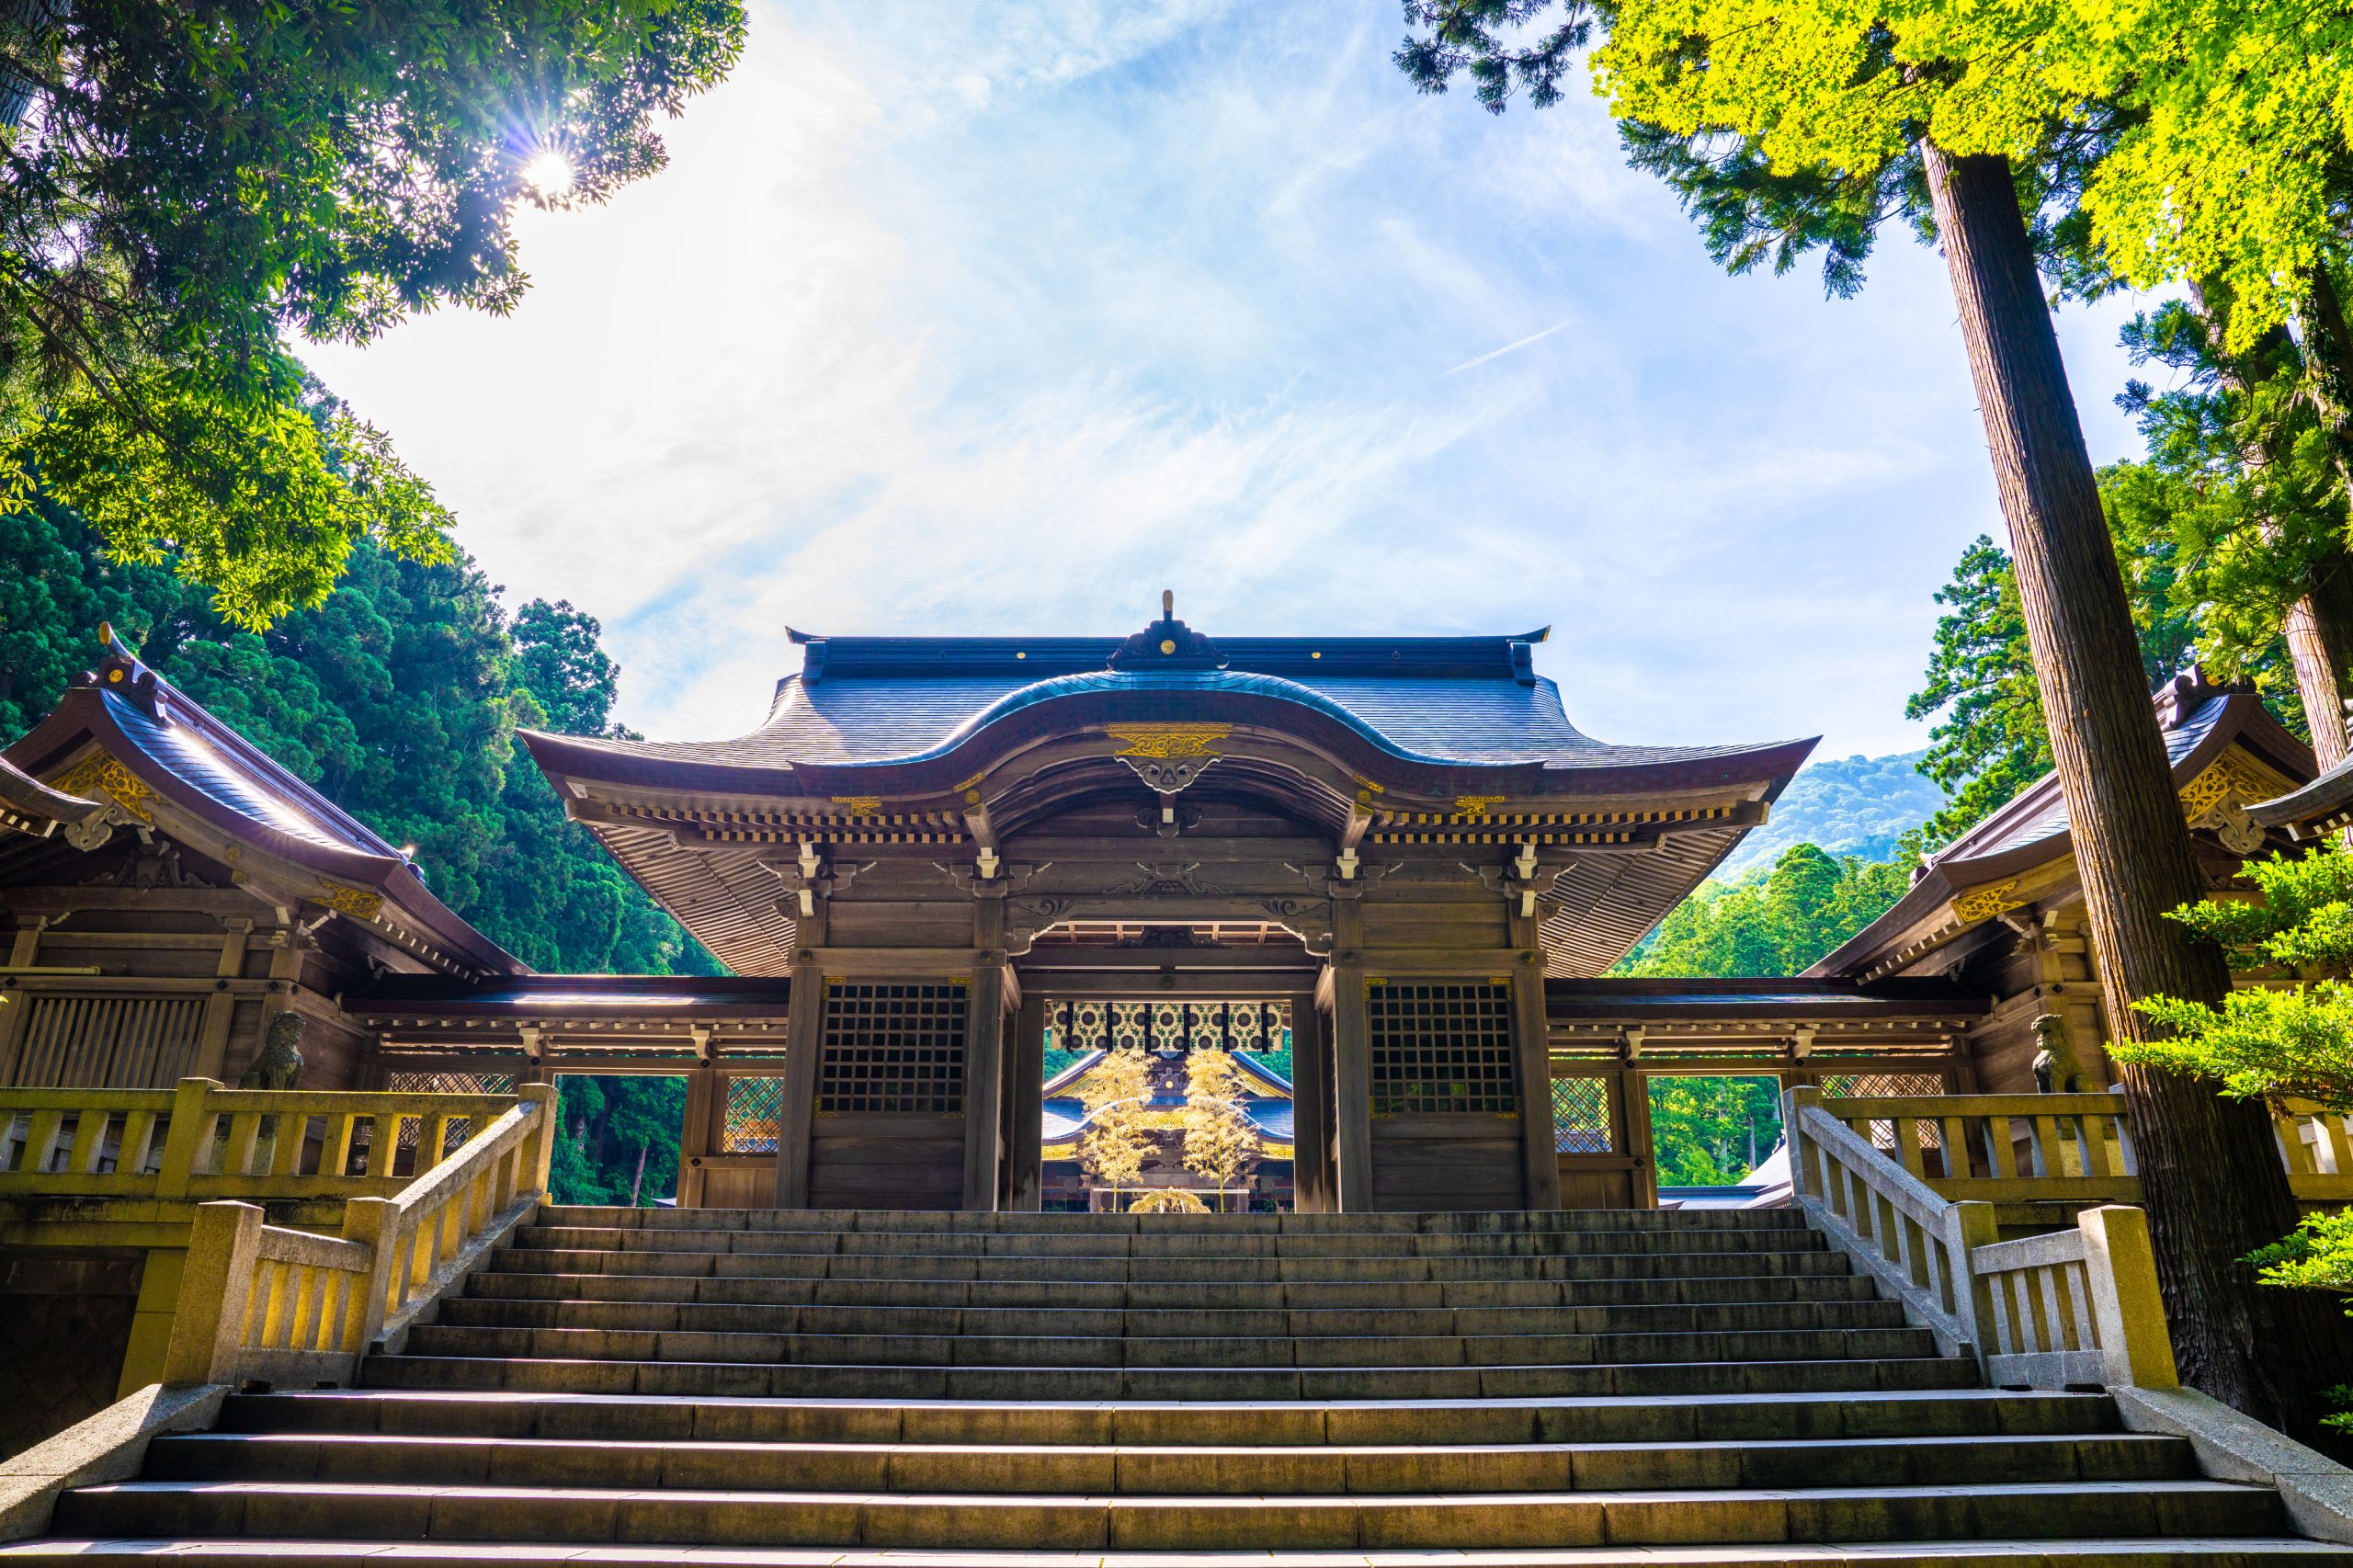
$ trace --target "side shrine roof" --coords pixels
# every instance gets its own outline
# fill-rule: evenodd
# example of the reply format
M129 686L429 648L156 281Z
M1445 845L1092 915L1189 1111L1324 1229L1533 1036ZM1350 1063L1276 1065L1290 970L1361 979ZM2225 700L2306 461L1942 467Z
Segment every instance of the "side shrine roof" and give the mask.
M1652 771L1655 787L1718 782L1728 767L1747 777L1801 764L1812 741L1764 745L1645 746L1608 744L1582 733L1568 719L1556 684L1533 673L1530 651L1550 629L1518 635L1409 638L1232 638L1211 644L1178 621L1165 620L1132 638L833 637L790 631L804 651L804 668L779 680L765 722L733 740L662 743L526 734L544 768L616 782L720 790L754 785L735 769L782 778L805 773L812 795L876 782L858 774L913 770L959 756L986 732L1015 722L1045 722L1042 710L1131 719L1211 707L1291 712L1336 726L1375 760L1439 770L1520 767L1547 775L1632 768ZM1199 642L1208 653L1126 653L1162 628Z
M2040 892L2038 872L2047 878L2074 853L2067 808L2056 773L2050 773L1924 863L1907 893L1888 912L1805 972L1811 976L1871 979L1981 920L2029 903ZM2159 690L2153 699L2174 782L2192 827L2223 829L2234 812L2257 848L2265 823L2252 805L2288 782L2311 777L2315 766L2310 750L2275 720L2254 693L2206 686L2196 675L2185 675Z
M302 896L364 920L377 920L386 905L397 910L425 948L439 952L456 968L483 974L518 974L529 969L439 901L404 855L159 675L106 628L100 661L62 698L53 713L4 753L10 771L45 782L49 793L85 797L115 822L144 827L153 824L159 802L236 846L235 861L250 849L313 875L290 879Z

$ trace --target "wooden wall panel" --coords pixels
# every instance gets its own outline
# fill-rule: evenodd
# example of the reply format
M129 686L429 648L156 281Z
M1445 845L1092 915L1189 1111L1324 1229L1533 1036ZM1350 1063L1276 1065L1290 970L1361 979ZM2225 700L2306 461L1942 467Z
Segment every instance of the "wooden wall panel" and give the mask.
M1440 1211L1520 1208L1524 1185L1517 1118L1475 1116L1374 1119L1372 1122L1372 1188L1375 1209L1387 1211Z
M1485 898L1472 902L1445 902L1431 900L1392 903L1368 899L1363 904L1364 945L1369 948L1455 949L1496 949L1509 945L1508 925L1501 900Z
M808 1202L810 1207L895 1210L954 1210L962 1207L966 1133L962 1118L824 1118L817 1120L812 1143Z

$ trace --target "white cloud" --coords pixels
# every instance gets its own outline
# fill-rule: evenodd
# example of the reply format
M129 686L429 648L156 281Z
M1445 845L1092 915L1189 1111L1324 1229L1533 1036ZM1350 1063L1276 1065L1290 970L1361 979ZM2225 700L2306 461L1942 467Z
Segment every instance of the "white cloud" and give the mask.
M1925 652L1935 587L1968 536L1999 527L1938 260L1893 234L1862 300L1827 305L1813 277L1723 278L1657 184L1625 168L1597 104L1488 118L1461 96L1419 99L1386 59L1396 39L1349 0L1264 6L1039 0L982 7L850 1L758 9L745 64L670 132L673 166L597 212L530 218L521 238L536 288L509 320L448 316L409 326L371 350L316 353L324 379L383 425L461 514L462 539L516 597L565 597L602 616L624 673L625 720L663 738L733 733L756 722L791 655L783 631L1128 631L1173 586L1185 614L1211 632L1559 630L1539 665L1562 680L1579 724L1609 739L1688 742L1829 731L1836 751L1909 748L1899 710ZM2112 311L2067 322L2095 443L2111 457L2130 434L2100 402L2116 380Z

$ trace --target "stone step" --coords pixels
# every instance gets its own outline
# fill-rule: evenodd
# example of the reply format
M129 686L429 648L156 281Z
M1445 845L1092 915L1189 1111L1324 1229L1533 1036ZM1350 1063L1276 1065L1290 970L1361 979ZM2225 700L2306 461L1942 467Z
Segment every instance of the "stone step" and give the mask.
M1529 1308L1680 1305L1780 1301L1865 1301L1877 1300L1872 1281L1859 1275L1745 1275L1609 1280L1500 1279L1325 1282L1265 1280L1176 1282L929 1279L800 1279L679 1275L560 1274L485 1270L470 1277L466 1292L477 1300L655 1301L830 1307L1078 1308L1118 1310Z
M725 1399L453 1392L382 1389L233 1395L226 1402L217 1430L233 1433L309 1433L651 1441L954 1443L1205 1446L1709 1442L1895 1437L2091 1437L2120 1430L2112 1402L2101 1394L1962 1390L1895 1393L1660 1395L1643 1399L1586 1398L1388 1402L1164 1403Z
M143 1480L443 1486L657 1488L674 1490L1183 1495L1372 1494L1880 1487L2182 1480L2198 1474L2186 1440L2140 1436L1885 1438L1698 1443L1321 1446L1009 1445L517 1438L506 1437L217 1433L157 1438L149 1450Z
M932 1280L1154 1282L1382 1282L1512 1280L1586 1280L1775 1275L1847 1276L1852 1267L1844 1255L1823 1250L1790 1251L1649 1252L1607 1255L1464 1257L1223 1257L1211 1260L1146 1256L955 1256L893 1254L679 1251L612 1251L508 1244L494 1250L492 1267L500 1271L588 1274Z
M563 1250L751 1252L803 1255L1062 1257L1464 1257L1620 1255L1649 1252L1660 1238L1654 1232L1626 1230L1467 1233L1241 1233L1212 1231L1115 1233L876 1232L841 1233L719 1229L596 1227L540 1221L517 1230L517 1245ZM1678 1250L1691 1252L1813 1251L1826 1244L1815 1232L1783 1227L1759 1230L1697 1229L1672 1233Z
M1276 1338L1384 1337L1408 1341L1429 1337L1599 1336L1904 1328L1904 1307L1893 1301L1761 1302L1649 1306L1116 1309L1063 1306L1022 1307L840 1306L534 1300L493 1296L454 1298L440 1303L437 1321L440 1325L512 1329L555 1328L628 1333L752 1333L770 1335L1037 1337L1073 1342L1103 1338Z
M665 1490L606 1487L455 1486L144 1480L77 1489L59 1498L54 1528L65 1533L160 1538L434 1539L560 1544L594 1542L961 1549L981 1542L1033 1551L1221 1551L1481 1550L1572 1546L2038 1538L2278 1536L2285 1526L2278 1496L2263 1489L2204 1481L2115 1481L1942 1486L1401 1494L1391 1496L1087 1496Z
M428 1324L412 1329L406 1348L422 1356L653 1361L763 1361L811 1366L858 1364L1060 1368L1424 1368L1910 1358L1935 1355L1934 1338L1925 1328L1893 1327L1483 1335L1334 1334L1313 1336L977 1335L945 1333L784 1333L498 1327Z
M518 1358L424 1354L413 1337L408 1354L369 1357L360 1375L369 1387L749 1399L1312 1401L1530 1399L1603 1396L1644 1399L1684 1394L1770 1394L1953 1390L1976 1384L1973 1362L1932 1356L1855 1359L1432 1367L1231 1368L1213 1366L1152 1368L1051 1368L1008 1366L847 1365Z
M2227 1538L2199 1540L2134 1538L2108 1540L1805 1542L1747 1546L1733 1555L1717 1545L1565 1548L1526 1551L1449 1552L1445 1561L1458 1568L2259 1568L2275 1563L2304 1568L2353 1568L2353 1549L2302 1539ZM538 1560L527 1550L506 1544L425 1541L274 1540L257 1545L237 1540L63 1539L0 1544L0 1562L110 1568L166 1557L196 1559L213 1568L296 1568L349 1562L354 1556L403 1568L506 1568ZM994 1551L916 1551L704 1546L691 1551L695 1568L1203 1568L1199 1555L1097 1551L1063 1553ZM1330 1553L1253 1552L1250 1568L1431 1568L1427 1552L1351 1551L1336 1565ZM679 1550L609 1545L596 1549L595 1568L681 1568Z
M727 1230L825 1233L1060 1233L1118 1234L1202 1232L1224 1234L1299 1233L1478 1233L1619 1231L1685 1233L1696 1230L1779 1231L1805 1229L1802 1214L1789 1209L1728 1210L1608 1210L1302 1214L1173 1214L914 1211L837 1210L715 1210L551 1205L545 1210L555 1223L647 1230Z

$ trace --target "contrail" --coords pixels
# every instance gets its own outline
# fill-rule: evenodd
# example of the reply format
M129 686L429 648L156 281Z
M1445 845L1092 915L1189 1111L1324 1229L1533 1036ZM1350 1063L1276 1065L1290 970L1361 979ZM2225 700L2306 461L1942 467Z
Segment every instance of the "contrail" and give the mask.
M1469 359L1445 372L1447 377L1479 366L1529 347L1560 332L1574 323L1573 316L1529 336Z

